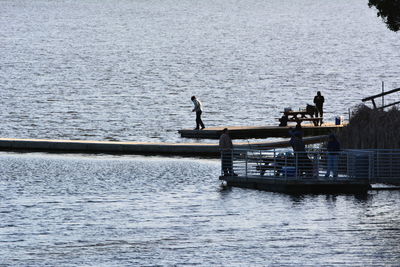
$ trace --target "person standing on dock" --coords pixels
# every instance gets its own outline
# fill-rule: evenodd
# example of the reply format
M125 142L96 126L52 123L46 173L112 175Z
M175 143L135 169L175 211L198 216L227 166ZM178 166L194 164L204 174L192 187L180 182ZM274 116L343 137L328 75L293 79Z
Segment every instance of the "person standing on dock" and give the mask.
M202 110L202 105L200 101L195 97L197 96L192 96L191 99L194 104L194 110L193 108L192 112L196 112L196 126L195 130L199 130L200 125L203 130L205 127L203 123L201 118Z
M327 171L325 175L325 177L329 177L331 172L333 173L333 177L334 179L339 176L338 175L338 162L339 158L340 144L334 134L330 134L329 137L327 145L327 153L328 151L327 158Z
M305 148L305 144L302 138L302 133L298 131L295 131L292 136L290 142L289 142L293 149L295 155L296 165L298 169L298 174L299 176L303 175L304 172L306 177L307 175L308 177L312 176L312 172L313 168L311 160L309 159Z
M316 114L314 114L318 117L321 117L320 124L321 126L323 122L322 120L323 116L323 112L324 96L322 96L320 91L318 91L316 96L314 97L314 101L313 101L316 106Z
M219 142L219 146L221 153L221 167L225 177L230 175L233 176L238 176L233 172L232 155L233 144L228 132L228 128L224 128L220 137Z
M301 123L302 122L298 121L294 129L294 131L291 127L289 130L289 134L293 139L294 137L297 133L302 137L301 138L303 137L304 133L303 134L303 129L301 125Z

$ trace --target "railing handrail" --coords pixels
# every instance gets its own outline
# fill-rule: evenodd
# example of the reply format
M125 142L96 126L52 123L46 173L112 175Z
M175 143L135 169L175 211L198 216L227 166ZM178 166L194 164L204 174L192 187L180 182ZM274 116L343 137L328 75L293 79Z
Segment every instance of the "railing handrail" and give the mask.
M296 152L286 149L275 149L269 150L242 148L236 148L232 150L233 170L241 176L258 176L266 178L279 176L283 179L298 178L302 175L306 175L316 177L322 177L333 172L334 177L338 176L342 179L366 179L380 182L382 178L389 179L398 179L400 184L400 149L345 149L334 153L330 152L323 148L313 149L309 149L303 152Z

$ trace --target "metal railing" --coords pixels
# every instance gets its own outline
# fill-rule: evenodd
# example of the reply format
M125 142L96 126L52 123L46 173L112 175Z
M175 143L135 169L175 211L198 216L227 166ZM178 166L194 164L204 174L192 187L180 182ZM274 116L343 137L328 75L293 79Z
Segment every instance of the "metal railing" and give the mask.
M372 182L377 183L391 183L400 185L400 150L390 149L377 149L373 150L364 150L373 154L373 165Z
M247 177L294 179L307 179L311 178L326 179L367 179L372 183L400 183L400 150L344 150L334 154L320 149L310 149L306 152L297 152L276 149L271 150L235 149L222 156L222 164L221 175L226 175L231 176L235 175Z

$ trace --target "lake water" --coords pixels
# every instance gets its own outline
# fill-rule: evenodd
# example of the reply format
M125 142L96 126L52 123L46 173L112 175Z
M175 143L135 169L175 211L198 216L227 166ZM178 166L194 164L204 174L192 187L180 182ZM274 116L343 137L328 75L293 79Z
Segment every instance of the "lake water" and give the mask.
M196 266L399 266L400 260L400 191L371 191L365 195L290 195L239 188L223 189L217 179L219 162L212 160L122 156L108 156L25 154L4 154L0 155L0 266Z
M389 31L373 9L368 8L366 0L345 1L301 0L236 0L206 1L182 0L90 0L80 1L60 0L56 1L0 0L0 112L2 119L1 137L139 141L181 141L177 129L196 126L190 98L194 94L202 100L205 110L203 115L206 126L278 124L276 119L284 107L305 108L319 89L326 98L326 117L332 121L335 116L344 115L364 97L381 92L381 82L385 81L387 90L399 87L400 51L399 34Z
M387 90L399 87L400 51L399 34L390 32L364 0L346 1L296 0L222 0L218 1L170 0L88 0L82 1L60 0L0 0L0 112L2 119L0 137L135 141L161 141L182 142L176 129L195 126L190 96L196 95L203 101L205 126L274 124L284 107L301 108L311 101L319 89L326 98L326 118L331 121L337 115L344 115L364 97L380 92L383 80ZM218 179L219 161L209 159L90 155L26 154L0 153L0 266L300 266L400 266L399 191L372 191L364 195L291 195L234 188L222 188ZM384 101L398 100L398 95Z

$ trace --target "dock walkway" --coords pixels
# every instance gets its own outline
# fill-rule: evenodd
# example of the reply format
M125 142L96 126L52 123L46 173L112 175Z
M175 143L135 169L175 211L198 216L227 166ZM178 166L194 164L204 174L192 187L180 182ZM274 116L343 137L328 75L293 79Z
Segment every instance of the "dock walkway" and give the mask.
M222 127L212 127L201 130L186 129L182 129L178 131L181 135L181 137L187 138L208 139L219 139L223 129L228 128L230 137L233 139L266 138L273 137L278 137L285 138L289 137L289 129L294 127L287 126L283 127L275 126L224 126ZM305 124L307 125L302 125L304 136L312 136L327 135L332 132L339 130L345 126L343 125L325 124L321 126L316 126L309 124Z
M0 138L0 151L21 151L25 152L36 151L50 152L69 153L93 153L126 154L159 155L200 156L219 157L219 151L218 144L204 143L161 143L139 142L96 141L72 140L29 139ZM246 148L269 149L289 146L289 141L281 141L277 142L240 143L234 143L234 148ZM315 137L305 138L305 143L310 144L319 143L326 139L325 135Z

